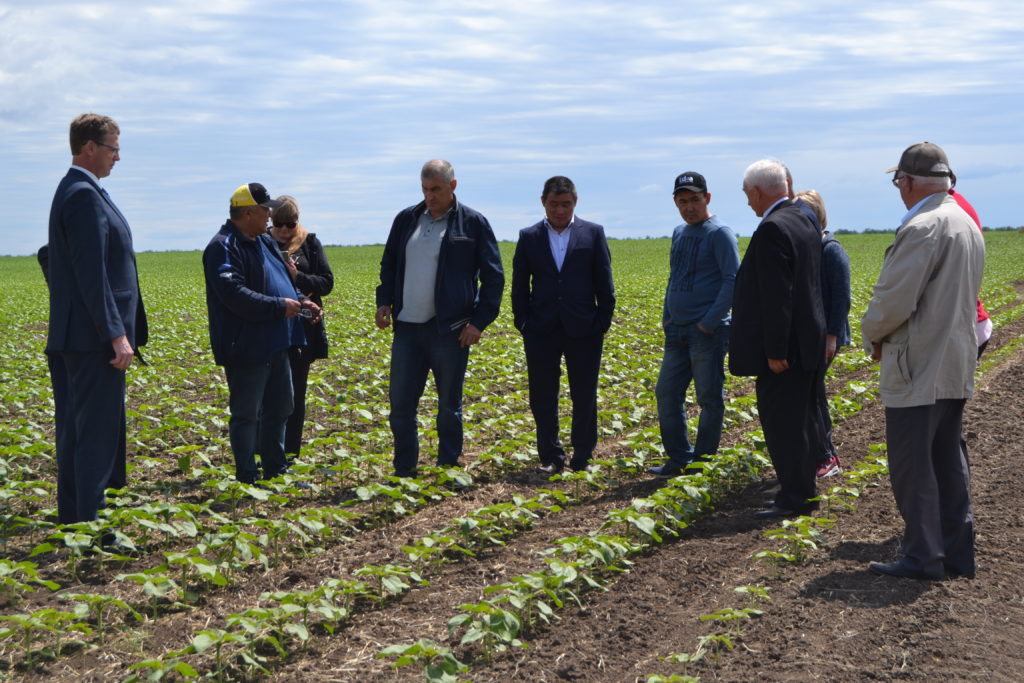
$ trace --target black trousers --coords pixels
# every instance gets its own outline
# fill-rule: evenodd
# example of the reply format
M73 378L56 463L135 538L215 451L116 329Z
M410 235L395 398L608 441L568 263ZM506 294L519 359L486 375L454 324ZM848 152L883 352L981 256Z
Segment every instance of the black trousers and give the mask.
M759 415L768 450L779 480L780 489L775 499L775 506L804 513L817 509L818 504L808 500L816 497L816 469L822 446L822 439L818 408L818 389L819 373L791 369L778 374L772 373L756 376L756 391Z
M930 405L901 408L886 408L886 437L891 482L895 500L905 523L903 542L904 562L915 569L932 574L941 574L944 570L973 577L975 569L974 544L974 521L970 493L970 475L967 454L960 438L965 399L944 399Z
M110 486L121 487L125 485L125 372L110 366L110 353L58 352L49 354L48 359L54 395L56 436L58 517L61 524L95 520L98 511L105 503L105 489Z
M817 374L817 405L822 441L822 446L818 458L819 464L839 455L832 441L833 427L829 409L826 381L827 370L832 361L830 360L822 371Z
M564 356L572 406L571 442L573 454L570 466L577 468L584 466L590 459L597 440L597 387L603 344L603 335L591 335L584 337L569 337L560 324L554 331L545 333L526 332L523 337L528 372L530 404L537 428L537 446L541 464L564 464L565 452L559 438L558 404L561 372L561 361Z
M306 413L306 398L308 378L311 364L313 360L304 347L294 347L289 350L289 360L293 390L293 410L286 423L284 451L286 455L298 456L301 448L304 425Z

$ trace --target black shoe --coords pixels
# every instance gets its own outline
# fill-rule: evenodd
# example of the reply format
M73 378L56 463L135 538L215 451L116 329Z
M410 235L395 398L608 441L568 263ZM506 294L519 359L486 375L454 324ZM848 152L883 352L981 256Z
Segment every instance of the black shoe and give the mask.
M666 463L660 466L653 466L648 468L647 472L660 478L670 478L682 474L682 469L675 465L668 463Z
M450 465L437 465L441 468L445 468L448 472L442 473L441 480L446 486L455 491L464 491L470 489L472 485L472 478L467 475L457 464ZM459 476L450 472L457 469Z
M570 463L570 469L574 472L586 472L590 473L595 471L594 465L588 462L574 464Z
M537 471L547 475L554 475L559 474L563 471L564 465L560 462L549 463L543 464L537 468Z
M118 540L116 534L112 532L104 532L98 540L99 549L105 553L123 556L138 553L139 549L133 545L126 544Z
M944 567L947 578L956 578L961 577L969 579L975 579L975 569L971 568L969 571L965 571L947 564Z
M787 509L773 504L769 507L755 512L754 517L758 519L790 518L801 515L798 511Z
M275 476L283 476L287 475L292 477L293 479L289 484L301 489L308 490L312 490L312 485L308 482L297 478L299 475L292 471L290 467L287 467Z
M870 571L878 574L902 578L908 578L920 580L941 580L944 576L927 573L921 570L914 569L905 564L903 560L889 562L872 562L869 566Z

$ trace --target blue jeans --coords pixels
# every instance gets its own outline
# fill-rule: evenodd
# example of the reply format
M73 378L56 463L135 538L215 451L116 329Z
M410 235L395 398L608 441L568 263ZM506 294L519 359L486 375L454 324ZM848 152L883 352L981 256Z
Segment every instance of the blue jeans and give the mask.
M394 465L396 476L414 476L418 464L419 444L416 415L420 399L425 388L428 371L432 372L438 397L438 410L436 420L438 443L437 465L442 467L457 465L463 443L462 402L463 386L470 348L459 348L458 337L462 330L439 332L434 319L424 323L410 323L395 320L390 372L390 415L389 420L395 443Z
M226 365L225 369L230 395L229 435L235 462L236 478L241 482L252 483L261 477L255 459L256 451L260 454L264 478L273 478L288 468L284 453L285 425L293 409L293 394L288 353L283 350L274 354L268 363L252 365Z
M682 468L693 459L716 453L720 442L724 413L724 358L727 351L730 331L728 323L722 323L711 335L701 332L694 323L686 325L669 324L665 330L665 344L663 361L656 388L656 394L662 442L670 465ZM692 448L688 438L685 407L685 397L690 381L694 382L697 402L701 409L698 425L696 443Z

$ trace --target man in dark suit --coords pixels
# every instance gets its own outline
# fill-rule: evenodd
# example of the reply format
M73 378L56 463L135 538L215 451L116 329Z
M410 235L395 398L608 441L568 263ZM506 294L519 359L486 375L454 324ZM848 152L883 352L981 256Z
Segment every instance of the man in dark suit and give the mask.
M610 327L615 301L609 250L602 226L581 219L573 215L578 195L571 179L556 175L545 183L541 200L546 212L546 219L521 231L514 256L511 296L515 325L522 335L527 362L530 402L537 428L537 443L542 473L558 474L566 463L566 456L558 436L558 399L562 358L564 355L573 408L571 441L574 453L569 466L575 470L589 470L589 462L597 440L597 386L604 335Z
M72 166L55 191L49 219L48 265L50 296L49 334L46 347L54 392L58 475L57 500L60 523L94 520L104 503L104 489L109 485L124 485L125 372L149 335L139 287L131 232L127 222L98 181L108 176L119 157L119 127L110 117L84 113L70 123Z
M759 414L767 447L781 486L771 506L755 514L762 519L805 514L818 506L809 500L816 496L815 475L821 440L816 401L817 377L824 365L825 329L820 282L821 245L818 230L788 197L785 168L779 161L763 160L750 165L744 175L743 190L753 211L763 219L752 236L737 274L733 307L733 333L730 345L729 371L736 376L755 376Z

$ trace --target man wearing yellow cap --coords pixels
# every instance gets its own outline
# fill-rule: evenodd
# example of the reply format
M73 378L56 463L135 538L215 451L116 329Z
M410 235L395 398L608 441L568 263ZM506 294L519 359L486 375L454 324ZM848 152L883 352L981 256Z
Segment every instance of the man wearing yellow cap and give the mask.
M280 206L260 183L250 183L236 188L230 200L229 218L206 247L203 256L211 344L216 363L224 366L230 393L229 432L238 481L252 483L261 478L255 459L256 451L261 454L262 478L272 478L288 471L284 451L285 424L292 411L292 386L287 350L306 343L299 315L318 321L322 314L320 308L295 288L279 250L266 230L271 208Z

